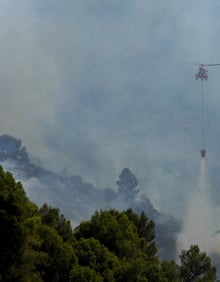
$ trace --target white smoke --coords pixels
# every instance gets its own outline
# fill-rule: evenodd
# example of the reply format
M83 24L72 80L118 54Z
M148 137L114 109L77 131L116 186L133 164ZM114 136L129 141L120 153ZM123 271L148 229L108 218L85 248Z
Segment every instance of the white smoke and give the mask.
M9 134L22 140L31 158L38 157L44 167L54 171L64 171L68 174L79 174L87 181L98 187L115 187L115 182L123 167L129 167L139 180L141 190L149 196L157 209L181 217L182 208L188 200L189 190L194 180L194 169L197 165L198 156L197 151L201 136L200 123L200 83L194 80L195 70L191 69L192 62L218 63L220 43L219 36L219 15L220 1L209 1L193 0L177 1L173 0L143 1L120 0L66 1L31 0L9 1L1 0L0 5L0 45L1 62L0 77L1 93L0 116L1 134ZM207 144L215 164L219 159L218 136L220 136L218 122L220 118L219 103L219 79L220 68L209 68L209 81L205 84L206 122L209 133Z
M206 160L202 159L199 173L198 178L197 184L192 192L191 196L189 198L185 215L183 218L183 227L178 243L178 256L181 250L188 250L191 245L198 245L201 250L207 252L208 254L213 253L220 253L220 236L216 233L215 215L215 211L211 199L210 190L210 186L207 174L206 165Z

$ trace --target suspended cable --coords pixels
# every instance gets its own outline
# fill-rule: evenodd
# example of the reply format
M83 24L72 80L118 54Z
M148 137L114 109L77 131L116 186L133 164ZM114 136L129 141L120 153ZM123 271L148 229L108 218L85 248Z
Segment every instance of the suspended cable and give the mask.
M202 146L201 153L202 157L205 157L206 153L205 144L205 124L204 109L204 89L203 82L201 79L201 107L202 123Z
M204 158L206 155L205 142L205 132L204 115L204 94L203 83L204 79L206 82L208 79L208 71L206 67L209 66L220 66L220 64L202 64L198 62L195 62L196 65L198 65L198 71L195 76L196 78L196 80L201 79L201 105L202 123L202 142L203 147L201 150L201 156Z

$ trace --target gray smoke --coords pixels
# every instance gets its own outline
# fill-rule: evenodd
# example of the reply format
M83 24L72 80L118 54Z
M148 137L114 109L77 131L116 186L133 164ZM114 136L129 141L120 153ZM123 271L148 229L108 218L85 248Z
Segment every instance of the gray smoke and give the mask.
M218 36L220 20L217 12L220 7L220 1L183 1L167 0L152 1L111 0L104 3L100 0L66 1L50 1L46 0L32 1L0 1L0 12L1 65L0 74L1 96L0 112L1 132L20 138L33 158L38 157L46 168L68 173L81 174L84 178L99 187L115 187L115 182L123 167L129 167L139 181L141 190L147 194L158 209L181 216L181 212L186 203L198 169L201 136L200 82L194 80L195 71L192 67L194 60L206 63L219 63L218 58L220 41ZM207 152L210 162L217 165L219 153L218 144L219 128L216 123L219 119L219 81L220 69L209 68L209 80L205 85L206 101Z
M214 219L214 210L210 195L210 186L207 174L206 164L204 159L202 159L201 164L197 185L196 185L189 198L185 215L183 218L183 228L182 233L179 239L179 245L180 249L189 249L191 245L199 245L201 249L202 249L209 253L214 252L219 252L219 242L220 238L215 232L216 227L216 223Z

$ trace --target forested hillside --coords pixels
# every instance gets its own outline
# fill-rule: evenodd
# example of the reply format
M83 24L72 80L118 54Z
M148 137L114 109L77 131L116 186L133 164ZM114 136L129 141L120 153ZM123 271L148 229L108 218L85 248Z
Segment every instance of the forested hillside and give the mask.
M26 149L22 144L21 140L15 138L8 135L2 135L0 138L0 164L8 171L12 172L16 180L21 182L29 198L39 206L41 206L45 203L51 206L57 207L71 223L72 227L77 226L81 222L89 219L96 210L113 208L120 211L125 210L131 207L134 211L140 215L143 210L156 224L155 230L156 232L156 240L158 247L158 254L161 259L174 259L176 255L176 243L177 235L180 229L181 225L180 221L171 216L162 213L155 209L150 200L146 194L142 194L139 190L138 180L132 172L127 167L117 174L120 176L115 181L115 187L109 188L97 188L93 185L84 181L82 176L77 175L67 176L53 172L38 165L36 165L31 161Z
M26 281L35 282L48 281L72 281L76 282L89 281L132 281L168 282L181 281L216 281L216 269L212 266L210 258L206 254L200 251L198 246L191 246L189 250L180 252L180 266L173 261L160 261L157 256L157 246L155 240L155 225L153 221L148 219L147 215L143 212L139 215L131 209L124 211L118 211L114 209L96 211L88 221L83 221L73 230L69 221L61 214L58 209L45 204L40 208L28 199L21 183L15 181L12 174L4 171L0 166L0 280L13 282Z

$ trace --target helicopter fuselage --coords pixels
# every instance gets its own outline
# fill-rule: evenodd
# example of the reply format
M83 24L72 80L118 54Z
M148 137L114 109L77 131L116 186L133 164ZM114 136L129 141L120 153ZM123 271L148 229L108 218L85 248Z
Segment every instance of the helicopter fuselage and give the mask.
M194 76L196 76L196 80L200 79L203 80L208 80L208 71L205 67L205 65L204 67L203 65L199 67L199 72Z

